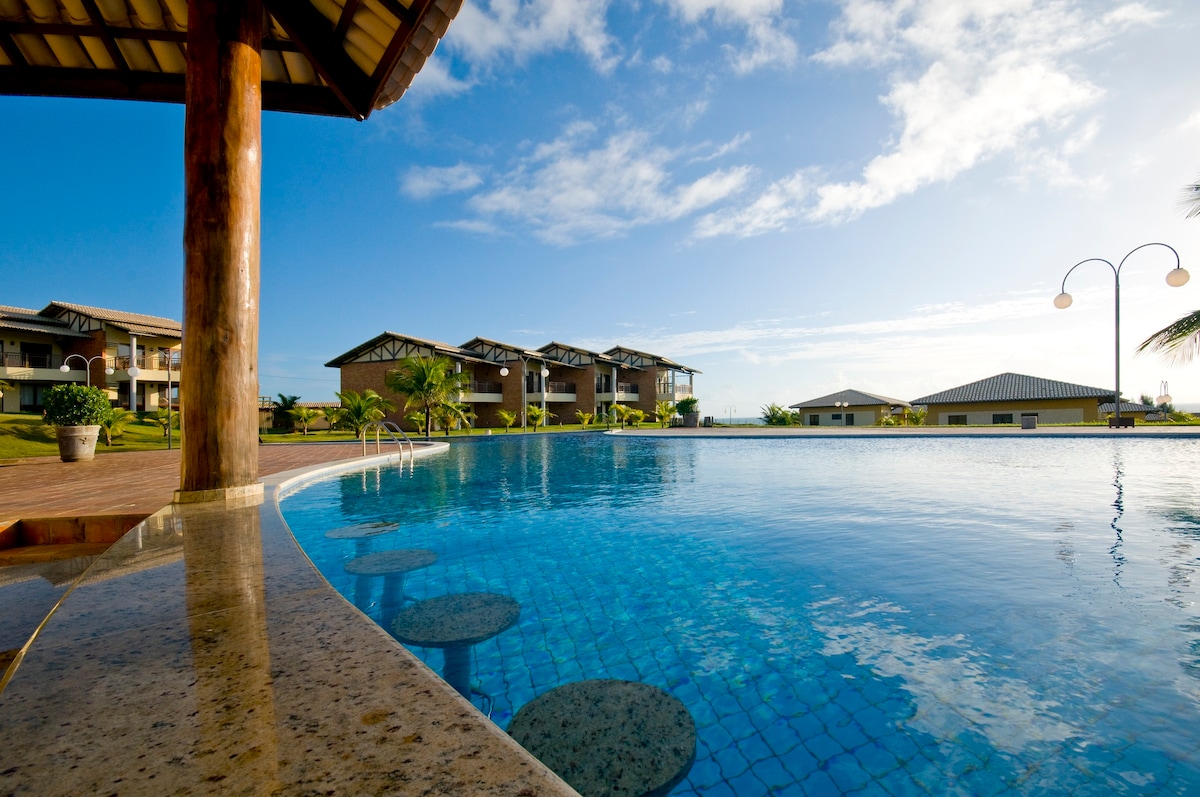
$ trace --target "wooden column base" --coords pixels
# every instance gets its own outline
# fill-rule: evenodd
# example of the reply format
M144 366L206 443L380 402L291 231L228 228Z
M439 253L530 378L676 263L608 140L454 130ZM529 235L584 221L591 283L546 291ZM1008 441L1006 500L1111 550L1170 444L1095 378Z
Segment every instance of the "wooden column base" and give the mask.
M180 490L174 491L174 503L187 504L218 502L230 503L235 502L242 504L246 502L255 503L261 503L264 492L264 488L262 482L248 485L212 489L188 491Z

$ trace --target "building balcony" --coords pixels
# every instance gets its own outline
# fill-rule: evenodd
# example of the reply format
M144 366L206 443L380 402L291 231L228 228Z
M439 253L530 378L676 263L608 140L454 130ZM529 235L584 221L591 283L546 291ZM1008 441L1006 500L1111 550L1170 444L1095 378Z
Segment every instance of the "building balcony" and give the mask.
M546 400L552 402L574 402L576 399L576 385L573 383L548 381L547 385Z
M503 399L503 388L501 382L471 381L461 400L466 403L501 403Z
M639 385L634 383L617 383L616 400L637 400L640 398L639 393Z

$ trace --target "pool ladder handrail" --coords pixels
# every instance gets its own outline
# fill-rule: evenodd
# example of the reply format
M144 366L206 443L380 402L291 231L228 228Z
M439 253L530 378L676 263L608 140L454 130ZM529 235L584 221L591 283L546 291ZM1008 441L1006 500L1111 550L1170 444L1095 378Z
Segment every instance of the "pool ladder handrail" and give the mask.
M403 465L404 449L404 444L408 443L409 449L410 466L415 467L415 444L395 422L383 420L385 421L372 421L363 427L363 456L367 455L367 432L374 429L375 435L376 454L380 453L380 430L384 431L397 444L400 455L400 464ZM401 438L395 437L397 432Z

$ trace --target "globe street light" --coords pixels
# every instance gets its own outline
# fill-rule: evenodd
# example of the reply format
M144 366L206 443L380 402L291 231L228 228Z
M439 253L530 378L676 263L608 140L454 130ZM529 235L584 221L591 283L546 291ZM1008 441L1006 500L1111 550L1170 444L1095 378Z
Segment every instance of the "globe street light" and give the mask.
M71 354L66 356L59 370L64 373L68 373L71 369L67 364L72 358L79 358L85 362L85 369L87 381L87 386L90 387L90 366L93 361L97 359L102 359L106 356L103 354L96 355L90 358L87 358L79 354ZM106 375L113 375L114 369L110 367L106 367L104 371Z
M1114 275L1114 357L1115 365L1114 390L1115 426L1121 427L1120 388L1120 287L1119 278L1121 269L1130 256L1141 249L1151 246L1162 246L1171 251L1176 260L1176 267L1167 274L1166 279L1167 284L1172 287L1180 287L1188 282L1191 275L1181 267L1178 251L1165 243L1151 242L1139 246L1132 250L1115 267L1110 261L1100 258L1089 258L1074 265L1064 276L1060 293L1054 298L1054 306L1059 309L1065 309L1071 306L1073 299L1065 290L1066 280L1075 269L1087 262L1102 262L1109 266Z
M848 426L847 419L847 414L846 410L852 405L847 401L834 401L834 407L841 409L841 411L844 426Z

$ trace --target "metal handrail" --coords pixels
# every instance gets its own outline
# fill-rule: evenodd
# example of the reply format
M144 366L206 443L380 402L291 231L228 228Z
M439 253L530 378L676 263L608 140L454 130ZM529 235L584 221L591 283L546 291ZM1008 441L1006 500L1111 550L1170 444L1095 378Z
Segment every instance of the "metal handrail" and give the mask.
M375 432L376 454L380 453L380 430L384 431L397 444L400 454L400 463L403 464L404 442L409 445L410 462L415 468L415 444L395 422L383 420L385 421L372 421L363 427L363 456L367 455L367 432L374 428ZM395 436L398 432L403 441Z

